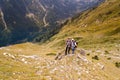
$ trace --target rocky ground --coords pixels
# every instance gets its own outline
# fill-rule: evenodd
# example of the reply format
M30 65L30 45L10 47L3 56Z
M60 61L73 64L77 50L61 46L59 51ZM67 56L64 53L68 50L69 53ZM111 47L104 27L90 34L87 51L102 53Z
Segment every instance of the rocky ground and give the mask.
M35 54L23 54L11 53L9 50L9 48L0 48L1 52L0 57L1 55L0 64L0 71L0 80L38 80L120 80L120 78L118 77L120 74L118 74L119 72L119 68L115 67L114 63L116 62L114 61L119 61L120 59L120 55L118 51L117 54L118 55L108 54L113 52L112 51L107 54L107 52L106 51L98 50L95 51L89 50L78 49L76 53L77 54L70 54L66 56L63 55L62 58L55 60L55 56L52 56L54 58L50 59L48 57L42 56ZM8 51L5 52L5 51L2 52L3 49ZM97 55L97 59L96 57L93 57ZM109 59L109 60L106 59L110 58ZM114 70L112 69L113 67L114 69ZM111 73L108 72L110 71ZM50 56L52 55L48 55ZM5 61L2 61L3 60Z

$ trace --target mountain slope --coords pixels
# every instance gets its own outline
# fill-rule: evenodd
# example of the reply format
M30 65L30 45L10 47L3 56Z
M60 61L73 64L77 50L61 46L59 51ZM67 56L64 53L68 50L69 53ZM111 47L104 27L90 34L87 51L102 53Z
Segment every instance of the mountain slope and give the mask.
M23 0L8 0L10 1L6 0L1 0L0 3L0 8L1 18L0 22L2 25L0 27L0 43L1 43L0 45L8 45L10 43L16 43L18 41L22 40L26 38L31 34L39 30L39 25L38 27L34 20L32 20L26 17L27 10L25 5L23 4Z
M91 10L86 11L81 14L77 16L72 19L68 20L66 24L57 35L55 35L52 39L51 37L51 41L53 41L54 45L52 46L54 46L58 44L63 45L63 40L67 38L67 37L71 37L76 39L79 43L80 46L84 46L98 44L115 44L113 43L118 44L120 43L119 39L120 41L120 1L118 0L113 0L115 1L110 0L108 1L107 1L99 6L99 7L91 9Z
M119 80L120 78L120 48L120 36L119 31L120 18L119 14L120 10L119 6L120 2L119 0L109 0L107 1L96 8L86 11L79 15L67 21L64 26L59 33L54 36L43 44L39 44L29 43L18 44L6 47L1 47L0 50L0 79L10 80L11 79L20 79L24 80L28 79L35 80L65 80L93 80L91 79L98 80ZM78 46L76 50L75 55L70 54L66 56L64 56L59 60L54 60L57 53L61 53L64 54L65 45L65 41L67 37L75 38L78 42ZM83 51L84 55L79 54Z
M33 41L31 40L38 41L38 42L47 39L59 31L60 27L60 24L66 19L73 16L73 15L77 14L77 13L90 8L96 6L102 2L104 0L95 0L89 1L79 0L70 0L68 1L64 0L60 1L56 0L0 0L0 38L1 36L0 40L1 46L4 45L8 45L14 43L29 41ZM51 35L48 35L49 34ZM45 36L47 37L44 37Z
M120 67L116 67L115 65L117 61L118 63L120 60L120 55L118 54L119 56L116 56L116 53L119 53L119 51L116 51L116 48L113 49L113 52L109 51L112 54L106 54L104 50L103 49L97 50L92 50L92 48L88 50L84 50L87 55L81 55L78 50L75 55L70 54L66 56L63 56L61 60L54 60L55 56L55 49L50 49L50 47L49 46L41 45L30 43L25 43L23 44L19 44L12 46L4 47L0 48L0 79L11 80L9 79L15 80L13 79L27 80L25 79L40 80L52 80L50 79L57 80L73 80L71 79L80 80L80 79L87 80L93 80L91 79L100 80L118 80L120 79L119 75L120 77L119 71L120 73ZM96 54L98 57L98 59L93 58ZM114 51L115 54L113 54ZM59 50L61 51L60 48Z

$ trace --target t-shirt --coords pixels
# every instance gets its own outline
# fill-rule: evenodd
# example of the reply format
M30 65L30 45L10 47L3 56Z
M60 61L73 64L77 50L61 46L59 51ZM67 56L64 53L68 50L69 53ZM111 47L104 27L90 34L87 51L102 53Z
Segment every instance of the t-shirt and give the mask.
M66 43L67 46L70 47L71 47L71 40L67 40Z
M76 41L71 41L71 47L74 48L77 46Z

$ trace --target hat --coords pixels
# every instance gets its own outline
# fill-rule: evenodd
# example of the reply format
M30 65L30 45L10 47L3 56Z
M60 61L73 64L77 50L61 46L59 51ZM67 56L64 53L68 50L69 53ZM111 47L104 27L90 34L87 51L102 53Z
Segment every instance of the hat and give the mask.
M70 39L73 40L75 39Z

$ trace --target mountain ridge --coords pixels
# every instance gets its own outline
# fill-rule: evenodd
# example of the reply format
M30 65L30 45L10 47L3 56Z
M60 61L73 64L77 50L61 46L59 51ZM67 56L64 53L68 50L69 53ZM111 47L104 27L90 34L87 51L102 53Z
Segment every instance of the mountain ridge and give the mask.
M50 79L57 80L82 80L80 79L87 80L93 80L91 79L100 80L119 80L120 78L120 47L120 33L119 35L120 29L119 31L120 17L119 12L120 12L119 8L120 0L110 0L103 3L99 6L90 10L88 10L77 16L68 20L67 22L63 24L63 26L58 33L44 43L43 44L39 43L30 43L30 42L19 44L14 45L10 45L6 47L1 47L0 50L0 65L1 63L0 72L0 79L6 79L4 80L14 79L27 80L25 79L40 80L52 80ZM60 53L64 55L64 51L66 47L65 42L68 37L73 38L78 42L78 45L75 51L75 54L69 54L59 59L61 60L54 60L56 56L54 56ZM85 54L81 54L81 53L81 52Z
M101 2L104 0L100 0L94 1L94 0L85 2L87 1L80 0L76 2L77 1L68 0L70 1L61 0L63 1L45 0L8 0L1 0L0 3L0 40L1 45L8 45L14 43L29 41L44 41L51 37L52 36L59 31L57 28L60 29L60 27L61 21L69 17L71 17L77 13L77 12L81 12L78 10L84 10L91 7L96 6ZM51 35L48 35L49 34ZM47 37L44 37L45 36Z
M115 43L119 43L119 39L120 39L119 35L120 33L119 28L120 30L119 22L120 18L119 13L120 13L119 6L119 1L115 0L114 1L108 0L110 1L107 1L103 3L99 6L95 8L88 10L77 16L76 17L69 20L67 22L57 35L56 35L49 40L52 41L53 41L54 45L58 44L62 44L60 46L63 44L63 40L67 38L68 37L75 38L80 44L80 45L90 44L94 43L92 44L99 44L103 43L104 45L104 42L109 43L111 43L113 41ZM109 5L113 4L115 5L111 6ZM58 42L58 43L55 42L59 41ZM84 44L83 43L84 41Z

